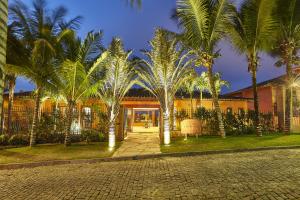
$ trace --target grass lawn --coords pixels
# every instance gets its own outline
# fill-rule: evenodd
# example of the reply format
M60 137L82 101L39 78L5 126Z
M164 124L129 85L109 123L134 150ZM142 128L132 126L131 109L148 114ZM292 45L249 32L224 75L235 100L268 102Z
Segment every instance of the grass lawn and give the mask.
M27 147L4 149L0 150L0 164L13 163L21 163L42 161L57 160L63 160L82 159L97 158L110 157L115 151L109 151L108 144L103 142L103 143L79 144L73 144L69 147L65 148L63 144L51 145L39 145L33 148Z
M223 139L219 137L207 136L203 136L198 138L191 137L186 141L182 138L174 139L169 146L161 146L161 150L163 153L186 152L193 152L215 150L233 149L254 148L260 147L281 146L285 146L300 145L300 134L282 135L284 134L270 134L262 137L258 137L254 135L240 136L228 136L227 138Z

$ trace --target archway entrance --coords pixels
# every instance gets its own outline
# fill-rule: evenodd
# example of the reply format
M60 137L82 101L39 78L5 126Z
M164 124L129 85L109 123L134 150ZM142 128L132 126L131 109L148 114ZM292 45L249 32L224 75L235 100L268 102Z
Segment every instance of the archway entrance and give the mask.
M127 110L127 130L128 132L137 133L158 133L159 131L159 109L157 108L131 108Z

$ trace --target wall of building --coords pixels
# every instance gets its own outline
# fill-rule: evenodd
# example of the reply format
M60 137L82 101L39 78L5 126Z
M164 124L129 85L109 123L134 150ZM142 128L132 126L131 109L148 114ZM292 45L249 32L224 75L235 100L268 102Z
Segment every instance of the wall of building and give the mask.
M265 86L263 87L258 87L259 109L261 113L273 113L274 109L273 94L272 86ZM250 89L247 89L232 95L232 96L236 97L247 98L253 98L253 91L250 87ZM253 101L249 101L248 104L249 111L250 110L254 110L254 106Z

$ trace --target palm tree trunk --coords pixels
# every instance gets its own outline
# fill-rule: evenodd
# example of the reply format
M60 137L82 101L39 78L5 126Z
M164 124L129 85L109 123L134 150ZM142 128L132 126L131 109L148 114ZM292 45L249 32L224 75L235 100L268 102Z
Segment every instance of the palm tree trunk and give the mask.
M8 0L4 0L0 1L0 42L1 40L0 47L0 114L1 118L3 117L2 112L3 112L2 107L3 102L4 82L5 75L4 74L4 66L6 63L6 50L7 32L7 28L8 8ZM1 122L3 119L0 120Z
M41 88L37 88L35 100L35 105L33 119L30 135L30 147L34 146L36 143L36 126L38 121L38 117L41 103Z
M192 120L194 112L193 105L193 97L191 93L190 95L190 103L191 115L190 117Z
M5 134L5 110L4 103L2 103L1 111L2 109L1 116L1 133L2 135ZM4 94L3 92L2 97L4 100Z
M7 133L11 135L12 134L11 130L12 116L12 111L14 99L14 95L16 80L14 77L13 79L9 81L9 94L8 107L8 111L7 128Z
M256 129L256 132L257 136L262 136L262 130L261 130L259 114L260 114L259 109L259 104L258 95L257 86L256 71L256 67L251 66L252 82L253 95L254 101L254 125Z
M66 147L71 145L71 138L70 138L72 131L72 126L74 113L75 103L73 101L69 101L68 104L68 119L67 128L65 134L65 139L64 143Z
M58 108L59 103L57 99L55 102L55 107L54 122L54 126L53 129L55 133L57 129L57 118L59 113Z
M164 135L163 134L164 141L164 145L169 145L170 143L170 115L167 110L167 112L164 111L163 116L163 121L164 131L163 129Z
M109 129L108 136L109 148L111 149L115 148L116 144L116 122L115 111L115 107L113 106L108 108L109 118Z
M109 148L114 148L116 145L116 141L115 128L116 130L115 126L115 122L113 120L111 123L110 121L109 130L109 136L108 134L109 140Z
M284 132L285 134L289 134L291 130L291 124L292 114L291 110L292 104L292 86L291 88L292 80L292 68L288 61L287 63L286 68L287 79L286 94L285 115Z
M203 94L202 90L200 90L200 108L202 108L202 106Z
M174 115L175 110L174 105L174 100L172 100L171 103L170 112L171 110L170 117L170 130L172 131L175 129L174 126L175 128L174 123L175 119L174 121L175 113Z
M221 110L219 104L218 97L215 86L215 82L213 76L212 66L208 67L208 77L209 79L211 92L214 106L217 113L217 114L219 129L221 135L224 139L226 137L226 133L225 132L223 120Z

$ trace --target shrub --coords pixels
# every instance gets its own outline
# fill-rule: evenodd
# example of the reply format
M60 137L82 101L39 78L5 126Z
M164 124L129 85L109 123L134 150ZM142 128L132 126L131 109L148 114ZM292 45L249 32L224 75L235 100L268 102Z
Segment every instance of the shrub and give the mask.
M9 140L8 141L9 145L19 146L24 145L28 145L29 143L29 137L26 135L22 135L19 134L11 136Z
M37 142L38 144L55 143L63 143L64 141L65 136L64 133L54 132L41 132L43 133L38 133L37 136Z
M242 112L238 114L230 113L231 112L221 115L223 116L225 132L229 135L236 135L255 134L255 128L253 123L254 119L254 111L248 111L248 113L247 113L243 111ZM212 110L211 111L207 110L204 108L200 108L198 109L197 109L194 115L196 118L204 121L205 126L207 133L211 134L215 134L219 132L218 124L217 115L216 111ZM273 117L272 114L260 114L260 119L263 133L264 132L274 132L273 119L272 121Z
M2 134L1 136L0 134L0 145L4 146L7 145L8 145L8 143L9 137L6 135Z
M98 131L94 130L86 130L81 132L81 139L82 141L91 142L101 142L105 141L105 137L104 134Z

